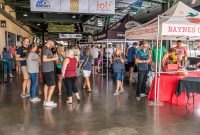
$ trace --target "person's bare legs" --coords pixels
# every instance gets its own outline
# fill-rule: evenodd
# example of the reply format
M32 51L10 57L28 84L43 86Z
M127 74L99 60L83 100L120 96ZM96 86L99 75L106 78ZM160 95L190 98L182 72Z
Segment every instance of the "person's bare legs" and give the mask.
M31 78L27 79L26 87L27 91L27 93L30 93L30 89L31 83L30 79Z
M22 85L22 93L25 93L26 91L28 80L29 79L24 79ZM30 91L30 88L29 89Z
M132 66L129 70L129 80L132 81L133 79L133 73L134 75L133 71L133 67Z
M117 83L116 92L120 91L119 90L121 85L121 81L118 81L117 79Z
M62 95L62 90L61 92L62 86L62 76L60 75L58 75L58 94L59 96Z
M47 101L48 93L49 88L46 84L44 87L44 101Z
M49 89L47 97L47 102L51 101L51 98L53 94L55 87L56 86L50 86Z
M86 77L84 77L83 89L86 89L87 81L86 82Z
M90 78L89 77L85 77L87 86L88 87L88 91L91 91L90 82Z
M123 90L124 89L123 84L124 83L120 82L120 89Z
M95 69L94 74L96 74L100 71L97 70L99 70L98 66L95 66Z

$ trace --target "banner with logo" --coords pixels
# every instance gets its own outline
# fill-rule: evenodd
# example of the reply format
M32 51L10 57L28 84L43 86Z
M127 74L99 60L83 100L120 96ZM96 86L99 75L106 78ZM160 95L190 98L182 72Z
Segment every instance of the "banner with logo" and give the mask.
M89 9L88 4L88 0L61 0L61 12L77 13L88 13L88 7Z
M115 0L89 0L89 13L93 13L106 14L115 14Z
M59 38L62 39L81 39L82 38L82 34L59 34Z
M60 12L61 8L60 10L60 4L61 6L60 0L30 0L30 3L31 11L35 11L48 12Z
M48 32L64 32L73 33L74 31L74 24L70 25L57 25L49 24L48 27Z
M163 24L162 27L162 35L167 36L165 35L171 36L169 35L184 36L200 36L200 25L197 25L193 24L195 25L179 24Z
M115 14L115 0L30 0L31 11L49 12L60 12L75 13L79 13L96 14Z

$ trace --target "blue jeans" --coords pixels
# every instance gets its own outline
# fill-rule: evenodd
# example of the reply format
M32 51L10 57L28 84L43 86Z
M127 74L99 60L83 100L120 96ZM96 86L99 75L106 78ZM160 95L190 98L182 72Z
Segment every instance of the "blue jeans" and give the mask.
M30 91L30 96L31 98L35 98L36 97L36 93L38 82L38 73L29 73L30 78L31 82Z
M12 64L11 60L7 60L4 65L4 73L5 75L9 75L12 74Z

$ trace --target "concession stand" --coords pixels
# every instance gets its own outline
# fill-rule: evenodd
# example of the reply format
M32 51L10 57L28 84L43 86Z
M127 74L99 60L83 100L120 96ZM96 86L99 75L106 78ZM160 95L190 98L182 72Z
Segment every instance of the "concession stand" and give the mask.
M183 3L183 2L179 1L178 3L161 15L154 19L138 27L130 29L125 32L125 36L126 40L157 40L157 55L158 53L158 46L159 40L161 41L160 45L162 51L162 40L176 40L191 41L200 40L200 12L195 10ZM194 80L198 80L200 76L200 70L197 68L191 67L192 70L188 70L191 65L188 65L180 68L175 71L162 71L161 66L161 61L158 65L158 55L156 61L156 68L155 75L148 97L149 100L154 100L156 105L159 102L165 102L180 105L192 102L189 100L191 93L194 97L198 97L197 93L200 93L200 89L194 91L192 90L196 88L187 87L191 85L191 83L197 86L198 82ZM181 83L182 78L186 82ZM183 75L180 75L180 72L183 73Z

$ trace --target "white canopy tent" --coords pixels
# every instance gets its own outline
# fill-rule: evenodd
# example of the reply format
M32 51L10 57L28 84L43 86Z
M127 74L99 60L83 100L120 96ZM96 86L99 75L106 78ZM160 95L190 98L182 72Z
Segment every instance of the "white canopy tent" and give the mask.
M182 2L180 1L175 5L164 13L156 18L140 26L130 29L125 32L125 36L126 40L157 40L157 55L158 53L158 40L161 40L161 51L162 49L162 40L200 40L200 12L197 11L188 6ZM161 63L159 63L159 71L157 71L157 68L158 58L156 58L156 62L155 81L155 89L154 94L155 102L156 106L158 104L160 77L161 67Z
M151 40L155 40L159 37L160 38L162 37L163 40L186 40L191 39L195 40L196 39L200 39L200 12L197 11L186 5L182 2L180 1L175 5L164 13L156 18L140 26L130 29L125 32L125 37L127 40L132 39L136 40L137 39Z

